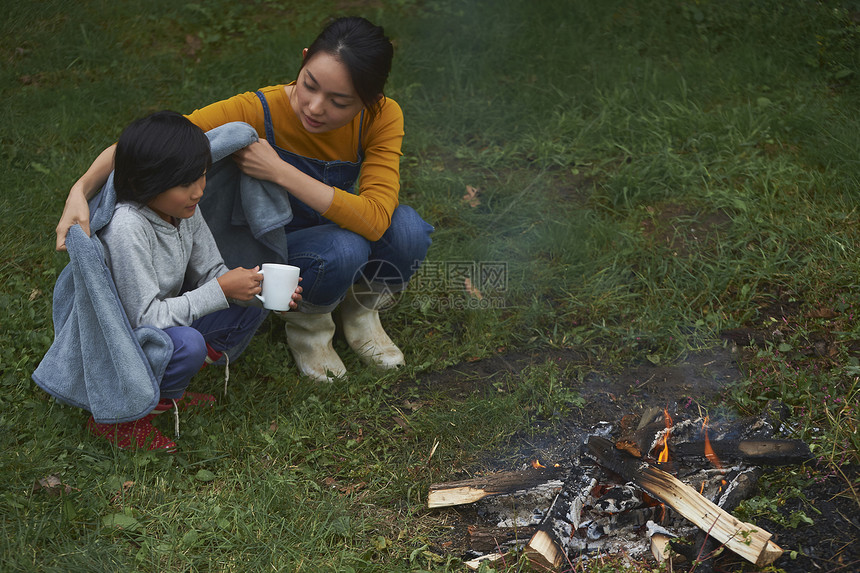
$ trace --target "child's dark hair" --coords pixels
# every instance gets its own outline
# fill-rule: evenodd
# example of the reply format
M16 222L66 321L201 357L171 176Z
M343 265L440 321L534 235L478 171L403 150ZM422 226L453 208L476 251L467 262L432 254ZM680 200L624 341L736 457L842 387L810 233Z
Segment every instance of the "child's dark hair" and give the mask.
M346 17L333 20L319 35L309 47L303 62L308 62L312 56L319 52L330 54L346 66L358 96L372 117L377 114L382 104L383 89L390 72L393 56L393 46L383 29L360 17Z
M160 111L135 121L125 128L118 141L115 154L114 173L114 184L118 200L132 201L145 205L160 194L173 187L189 185L205 174L211 164L211 154L209 140L201 129L180 114L172 111Z

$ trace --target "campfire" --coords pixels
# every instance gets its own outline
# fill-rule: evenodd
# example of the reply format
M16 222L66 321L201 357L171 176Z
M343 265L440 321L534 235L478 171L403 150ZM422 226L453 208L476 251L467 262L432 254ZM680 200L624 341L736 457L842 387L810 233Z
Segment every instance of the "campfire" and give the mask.
M732 422L712 423L707 416L673 415L667 410L650 409L638 417L626 416L617 424L603 424L589 430L572 459L548 468L537 459L522 470L492 474L481 478L431 485L428 497L429 508L474 504L482 521L468 527L469 553L465 556L469 567L476 570L482 561L500 561L519 549L535 562L552 568L605 554L623 554L638 559L650 554L658 561L705 561L722 546L758 566L767 566L784 553L766 530L735 518L730 512L754 491L763 466L802 463L812 457L807 446L799 441L773 439L773 427L765 418L748 418Z

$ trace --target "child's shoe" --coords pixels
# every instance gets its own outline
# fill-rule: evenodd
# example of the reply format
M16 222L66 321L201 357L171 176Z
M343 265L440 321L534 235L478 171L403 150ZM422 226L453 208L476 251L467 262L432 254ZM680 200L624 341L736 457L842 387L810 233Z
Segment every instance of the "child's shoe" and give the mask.
M224 353L216 350L206 343L207 355L204 361L203 368L207 365L215 363L221 359Z
M96 423L93 417L89 418L87 425L89 430L97 436L103 437L121 449L127 450L136 448L159 451L174 452L177 448L176 444L160 432L152 423L152 418L156 415L151 413L145 417L134 421L116 424L104 424Z
M210 364L215 364L223 358L225 367L224 396L227 396L227 388L229 380L229 371L230 357L226 352L218 351L213 348L206 342L207 355L201 368L204 368Z

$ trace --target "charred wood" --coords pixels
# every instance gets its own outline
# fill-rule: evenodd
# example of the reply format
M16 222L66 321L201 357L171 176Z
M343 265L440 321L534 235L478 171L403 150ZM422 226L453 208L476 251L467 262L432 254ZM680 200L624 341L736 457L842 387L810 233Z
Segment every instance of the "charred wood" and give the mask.
M528 526L511 528L497 527L484 527L473 525L468 527L468 540L470 549L481 552L498 551L508 546L513 546L526 543L537 531L537 526Z
M809 447L803 442L799 440L711 440L710 444L713 455L723 462L745 462L758 465L789 465L805 463L813 458ZM706 451L705 442L686 442L669 447L671 456L681 461L699 460L712 454Z

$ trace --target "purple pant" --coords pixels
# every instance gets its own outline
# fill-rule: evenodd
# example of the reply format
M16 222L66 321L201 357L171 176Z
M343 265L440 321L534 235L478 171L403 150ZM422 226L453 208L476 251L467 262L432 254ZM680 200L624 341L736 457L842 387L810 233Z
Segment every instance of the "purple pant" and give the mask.
M246 307L231 304L229 308L209 314L195 321L189 326L166 327L164 331L174 343L174 352L162 378L160 386L160 399L179 399L184 393L192 376L201 369L207 356L207 345L219 352L236 348L241 352L268 312L264 309L252 306Z

